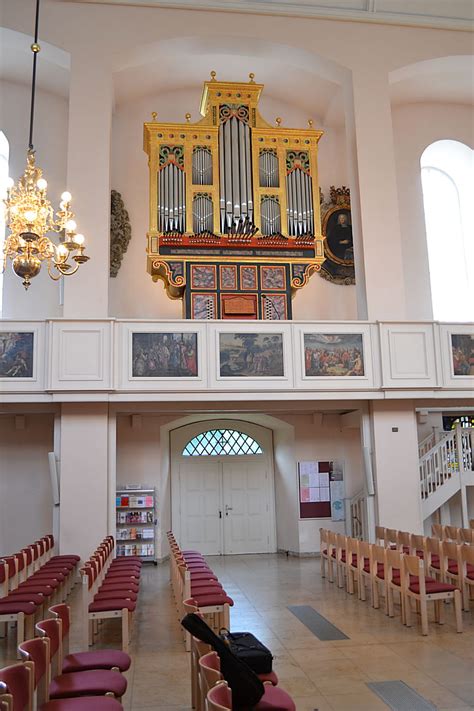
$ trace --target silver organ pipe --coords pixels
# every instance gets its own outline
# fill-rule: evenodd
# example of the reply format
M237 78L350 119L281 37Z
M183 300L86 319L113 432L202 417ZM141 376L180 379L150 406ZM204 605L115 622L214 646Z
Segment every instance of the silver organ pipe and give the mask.
M212 154L210 149L205 146L198 146L194 148L192 159L192 182L196 185L211 185L213 181L212 160Z
M289 236L300 236L314 233L314 219L313 200L312 181L311 176L299 167L288 172L286 179L288 231Z
M251 133L249 125L243 118L246 113L246 107L233 108L229 107L221 107L226 113L226 119L219 124L220 180L220 198L221 232L225 233L232 232L241 234L254 232L253 217L252 169L251 154Z
M185 173L175 163L169 163L160 170L158 178L158 187L159 199L158 212L159 230L164 233L171 232L185 233L185 227L186 208L185 201Z
M280 206L277 198L273 196L263 196L261 203L261 233L264 235L272 235L281 233L281 221Z
M196 235L204 232L213 232L213 202L211 196L206 194L195 194L193 201L193 230Z
M278 159L275 151L273 150L265 149L260 152L259 159L259 181L261 187L279 187L279 180Z

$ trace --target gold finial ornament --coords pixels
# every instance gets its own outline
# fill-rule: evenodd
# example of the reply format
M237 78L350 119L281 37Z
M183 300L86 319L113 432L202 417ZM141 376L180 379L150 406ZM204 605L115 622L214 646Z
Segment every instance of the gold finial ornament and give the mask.
M151 113L152 119L154 121L156 121L157 117L157 111L156 113L155 111Z
M275 122L278 128L279 126L280 128L280 126L282 122L282 118L280 117L276 117Z
M314 121L312 120L314 119L308 119L308 125L309 129L312 129Z
M33 53L37 53L40 52L41 47L40 46L37 42L35 42L31 45L31 49Z
M185 115L185 118L188 123L190 122L191 117L191 113L187 112Z
M212 81L216 81L216 70L215 72L214 70L210 72L211 80Z
M250 74L249 72L249 77L250 83L255 83L254 79L255 77L255 75L252 71Z

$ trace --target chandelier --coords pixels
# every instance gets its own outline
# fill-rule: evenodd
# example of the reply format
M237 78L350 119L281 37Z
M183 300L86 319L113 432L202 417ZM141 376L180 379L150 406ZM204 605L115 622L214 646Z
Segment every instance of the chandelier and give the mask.
M35 163L35 152L33 144L33 137L37 58L40 48L38 41L39 8L40 0L36 0L35 32L34 41L31 47L33 54L33 66L29 136L27 163L24 173L15 185L13 179L8 178L5 205L5 221L10 233L6 237L3 249L1 271L5 270L8 258L11 260L13 270L18 277L22 278L24 287L28 289L32 279L40 272L42 263L46 262L49 275L54 281L73 274L78 270L80 265L88 261L89 257L84 254L84 235L76 232L77 227L71 207L71 194L66 191L62 193L59 209L55 212L47 196L47 182L42 176L42 170ZM58 235L57 243L47 235L54 232Z

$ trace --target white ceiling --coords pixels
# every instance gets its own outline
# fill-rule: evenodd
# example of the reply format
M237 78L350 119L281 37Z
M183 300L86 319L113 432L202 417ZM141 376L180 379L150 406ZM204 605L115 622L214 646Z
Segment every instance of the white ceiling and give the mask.
M58 0L60 1L111 5L116 4L135 6L183 8L268 14L341 19L345 20L434 27L467 30L473 30L474 12L474 0L324 0L320 2L316 0Z

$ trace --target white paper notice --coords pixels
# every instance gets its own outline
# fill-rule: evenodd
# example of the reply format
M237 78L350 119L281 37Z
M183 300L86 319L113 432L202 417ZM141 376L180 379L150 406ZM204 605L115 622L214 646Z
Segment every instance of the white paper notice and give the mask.
M321 500L320 495L320 489L318 488L310 488L309 493L310 491L310 502L318 502Z
M321 501L330 501L330 491L329 487L322 487L320 490Z
M300 461L299 464L299 471L300 475L306 474L309 475L318 473L318 462L314 461Z
M329 473L325 472L326 473L320 473L319 476L319 486L322 487L329 487Z

